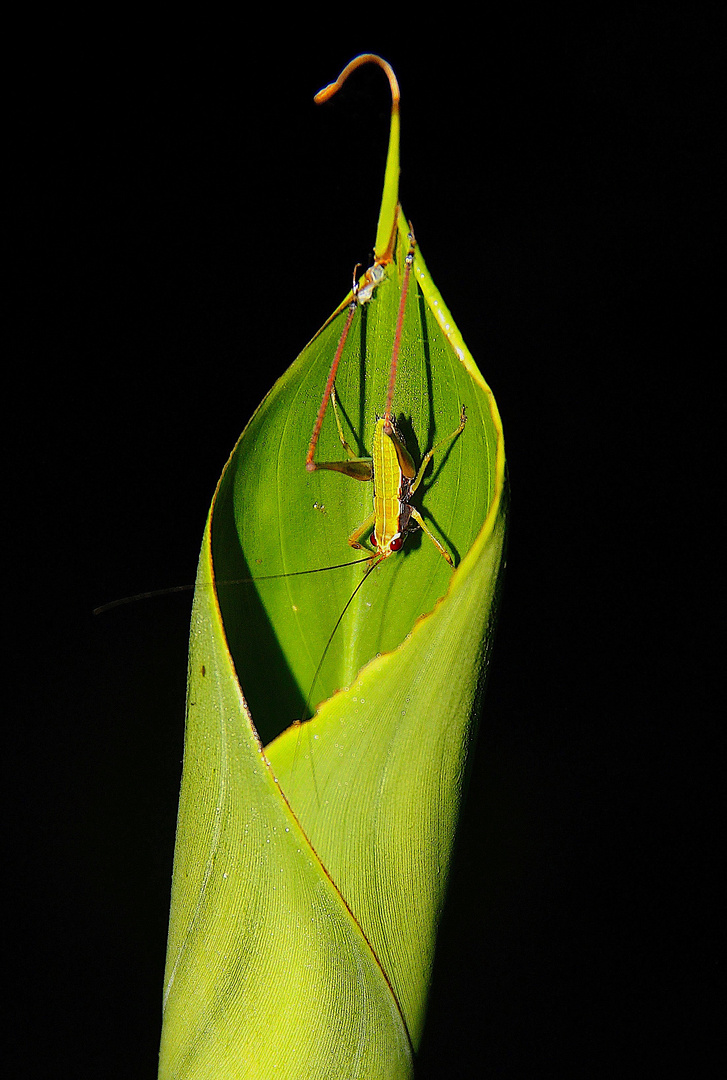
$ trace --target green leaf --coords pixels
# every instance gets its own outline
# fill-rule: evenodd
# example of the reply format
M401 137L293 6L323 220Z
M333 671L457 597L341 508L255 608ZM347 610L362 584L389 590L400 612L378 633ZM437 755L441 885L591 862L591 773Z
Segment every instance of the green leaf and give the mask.
M347 535L371 513L371 486L334 472L304 470L305 453L330 364L346 318L346 299L266 397L243 433L221 477L205 530L192 618L185 756L175 856L160 1077L409 1077L421 1032L438 922L462 792L467 754L490 638L504 537L504 451L498 409L416 250L404 318L394 409L415 460L457 428L462 404L469 417L464 431L436 456L415 498L427 523L459 564L454 572L421 531L368 575L330 640L342 611L362 578L361 564L306 575L298 572L352 561ZM393 238L384 254L386 274L367 307L357 306L335 384L347 440L361 457L369 453L376 414L384 409L409 229L391 194L391 168L378 233ZM315 457L326 462L344 456L332 414L325 417ZM309 723L295 724L309 700L317 714Z

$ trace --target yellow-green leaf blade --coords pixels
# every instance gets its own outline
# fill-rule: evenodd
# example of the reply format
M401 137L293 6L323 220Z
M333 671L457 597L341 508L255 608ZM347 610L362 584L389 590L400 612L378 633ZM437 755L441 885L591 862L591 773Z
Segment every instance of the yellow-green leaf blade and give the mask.
M164 1021L159 1074L162 1080L222 1077L299 1076L408 1077L411 1069L410 1046L395 999L369 947L309 845L279 791L246 712L227 647L214 593L204 584L197 590L192 622L185 763L180 803L165 987ZM208 525L200 563L199 582L208 583L211 563Z
M459 807L470 727L490 639L504 535L504 455L501 424L491 395L416 251L403 324L393 409L416 461L457 428L463 405L469 418L464 432L441 448L414 499L428 525L459 564L455 574L422 532L361 583L361 566L306 574L301 572L351 561L347 537L371 512L371 486L329 471L306 472L305 452L330 363L346 320L345 301L264 400L238 442L218 486L203 547L191 645L187 739L176 853L161 1076L406 1076L411 1074L411 1048L420 1037L436 931ZM346 439L361 457L369 452L376 417L384 408L409 239L407 222L396 210L398 111L393 109L391 148L376 247L386 273L368 306L356 308L336 383ZM344 457L332 414L321 429L315 459L332 461ZM288 726L310 708L321 708L310 724ZM244 699L264 742L272 771L262 753ZM379 236L393 237L382 254Z

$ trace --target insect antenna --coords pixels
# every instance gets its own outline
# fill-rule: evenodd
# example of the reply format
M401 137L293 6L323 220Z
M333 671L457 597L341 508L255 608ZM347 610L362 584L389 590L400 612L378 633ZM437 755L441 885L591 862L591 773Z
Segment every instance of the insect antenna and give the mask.
M368 557L363 559L358 559L344 563L285 573L216 581L204 584L213 585L234 585L306 575L344 568L370 561ZM119 607L139 601L193 590L196 586L192 584L175 586L143 592L105 603L94 608L92 612L94 616L100 615Z
M298 724L303 724L307 719L313 719L307 715L311 712L311 703L315 687L330 647L337 631L349 607L371 573L381 560L377 556L372 559L360 560L370 563L363 576L353 591L342 609L330 634L315 671L308 694L305 701L302 717ZM312 761L312 744L310 730L308 726L308 739L313 781L317 805L320 805L319 794L315 772ZM296 764L298 753L298 744L297 742L293 760L292 775L295 775Z
M300 720L304 722L309 711L314 689L333 639L350 605L372 571L379 562L380 558L368 559L356 561L371 562L361 580L353 591L340 613L336 622L331 632L316 669L304 707L304 713Z

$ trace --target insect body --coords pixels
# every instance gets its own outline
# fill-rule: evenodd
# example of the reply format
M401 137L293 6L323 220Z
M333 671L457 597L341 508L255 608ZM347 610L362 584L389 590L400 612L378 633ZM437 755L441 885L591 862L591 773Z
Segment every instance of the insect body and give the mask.
M371 458L357 458L344 437L336 404L335 390L331 390L331 399L341 441L348 455L348 460L339 462L313 462L316 468L337 471L356 479L373 482L373 512L354 531L348 538L349 545L359 550L362 546L360 540L369 529L373 529L370 538L377 562L400 550L408 533L418 526L422 529L448 563L454 565L451 556L427 526L418 510L411 504L410 499L419 486L429 463L436 452L460 434L465 427L466 414L463 406L459 426L425 455L418 472L393 419L378 418L375 426Z

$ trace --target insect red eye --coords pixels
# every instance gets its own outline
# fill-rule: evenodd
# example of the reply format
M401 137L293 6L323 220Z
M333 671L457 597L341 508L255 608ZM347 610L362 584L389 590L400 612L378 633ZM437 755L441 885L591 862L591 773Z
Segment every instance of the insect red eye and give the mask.
M370 542L374 547L378 547L378 542L377 540L375 531L371 533L370 538Z
M390 543L390 550L395 552L399 550L402 546L403 542L403 537L399 536L393 539Z

